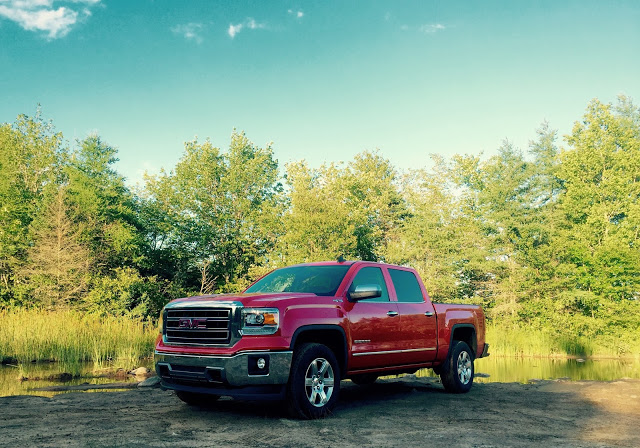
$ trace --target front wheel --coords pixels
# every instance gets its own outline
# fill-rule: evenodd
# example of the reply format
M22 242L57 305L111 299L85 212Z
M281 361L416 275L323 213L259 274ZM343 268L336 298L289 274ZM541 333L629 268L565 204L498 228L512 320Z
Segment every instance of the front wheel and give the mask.
M440 373L441 381L446 391L452 393L467 393L471 388L473 383L474 373L474 357L473 353L469 347L465 342L457 341L453 347L447 360Z
M293 417L311 419L324 417L330 414L337 401L340 387L340 370L335 355L327 346L315 343L305 343L297 347L294 353L290 377L287 389L287 396L289 411Z

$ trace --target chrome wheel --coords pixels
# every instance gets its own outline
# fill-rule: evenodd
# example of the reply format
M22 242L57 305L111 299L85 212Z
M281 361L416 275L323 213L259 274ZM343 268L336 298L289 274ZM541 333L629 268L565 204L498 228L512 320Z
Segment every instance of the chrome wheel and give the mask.
M464 385L468 384L472 377L472 362L468 352L463 350L459 355L457 361L457 370L459 381Z
M325 358L316 358L311 362L306 371L305 376L305 389L307 398L312 405L316 407L321 407L327 404L331 398L334 389L335 381L334 371L330 363Z

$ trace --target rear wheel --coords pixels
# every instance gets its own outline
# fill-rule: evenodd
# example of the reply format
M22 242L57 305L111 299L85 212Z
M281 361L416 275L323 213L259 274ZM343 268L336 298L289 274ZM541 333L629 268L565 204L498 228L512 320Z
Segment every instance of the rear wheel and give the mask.
M220 397L219 395L205 394L201 394L183 391L176 391L176 396L185 403L192 406L199 406L201 407L210 406L217 401Z
M457 341L451 350L450 355L442 369L440 375L442 383L446 391L452 393L467 393L471 388L473 383L474 373L474 357L473 353L467 344L461 341Z
M340 370L334 354L327 346L315 343L305 343L297 347L294 354L289 382L287 388L287 396L289 411L293 417L311 419L324 417L330 414L338 399L340 384Z

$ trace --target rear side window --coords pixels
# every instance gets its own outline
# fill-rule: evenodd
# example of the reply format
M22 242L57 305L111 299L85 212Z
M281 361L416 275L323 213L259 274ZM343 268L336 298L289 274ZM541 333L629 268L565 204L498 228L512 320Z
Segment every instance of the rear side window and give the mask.
M352 283L349 288L349 292L353 292L357 286L363 285L376 284L380 286L382 291L381 297L363 300L363 302L388 302L390 301L382 270L376 267L365 267L360 269L354 278Z
M412 272L408 271L393 269L389 269L389 273L391 277L396 293L398 302L423 302L424 300L420 286L415 276Z

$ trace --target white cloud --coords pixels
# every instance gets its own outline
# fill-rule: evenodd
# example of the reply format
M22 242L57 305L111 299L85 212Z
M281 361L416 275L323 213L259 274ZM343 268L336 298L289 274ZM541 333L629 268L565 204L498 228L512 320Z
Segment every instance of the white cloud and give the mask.
M231 38L233 39L237 33L239 33L243 28L244 27L243 24L238 24L236 25L230 24L228 29L228 33Z
M191 23L173 26L170 30L175 34L181 35L188 40L192 40L199 44L203 42L203 39L200 33L204 26L200 23L189 22Z
M82 10L82 15L76 10L75 6L61 6L54 9L54 3L61 3L57 0L0 0L0 18L4 18L15 22L28 31L44 32L48 39L60 38L65 36L79 20L82 16L87 17L92 14L86 5ZM62 3L69 4L97 5L102 0L69 0Z
M298 19L300 19L304 17L304 12L300 10L296 11L290 9L286 12L289 14L294 16Z
M240 32L245 28L253 30L266 28L266 25L261 23L256 22L253 18L248 18L244 23L240 23L235 25L230 23L227 33L232 39Z
M264 25L258 23L253 19L252 18L248 20L247 24L248 28L253 29L257 29L264 28Z
M435 33L439 31L445 30L447 28L443 25L438 23L436 24L426 24L421 26L420 29L421 32L430 34Z

